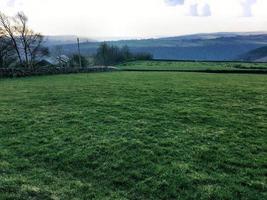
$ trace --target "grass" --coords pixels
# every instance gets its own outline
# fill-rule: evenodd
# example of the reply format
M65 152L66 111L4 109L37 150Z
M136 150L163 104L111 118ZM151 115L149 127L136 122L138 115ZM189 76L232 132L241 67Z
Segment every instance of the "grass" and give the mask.
M131 62L128 62L121 64L118 65L119 68L123 69L154 70L226 70L255 69L259 69L257 70L263 69L267 70L267 63L243 63L217 62L184 62L176 61L178 62L170 61L135 61Z
M97 199L101 200L182 199L263 199L267 198L267 144L267 77L263 75L236 75L185 73L163 73L119 72L114 73L63 75L0 80L0 199Z

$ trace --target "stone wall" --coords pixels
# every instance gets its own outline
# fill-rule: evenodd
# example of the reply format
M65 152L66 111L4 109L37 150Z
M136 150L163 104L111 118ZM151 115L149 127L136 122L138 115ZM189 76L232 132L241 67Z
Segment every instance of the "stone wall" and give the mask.
M108 72L116 70L117 69L113 67L99 66L101 67L97 67L79 68L40 68L36 70L15 69L7 68L0 68L0 78L5 78L5 77L9 78L20 77L32 76L43 75L64 74L77 73L83 73L102 72Z

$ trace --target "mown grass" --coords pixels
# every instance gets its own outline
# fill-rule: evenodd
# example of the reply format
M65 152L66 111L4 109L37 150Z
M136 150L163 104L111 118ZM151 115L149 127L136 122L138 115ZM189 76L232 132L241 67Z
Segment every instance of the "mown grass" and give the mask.
M119 72L115 73L63 75L0 80L0 199L124 199L169 199L266 199L267 151L267 77L263 75L236 75L185 73L139 73Z
M242 69L243 70L248 69L253 70L267 69L267 63L248 63L236 62L238 63L230 62L186 62L176 61L178 62L172 61L134 61L132 62L128 62L121 64L118 65L119 68L123 69L127 69L148 70L238 70Z

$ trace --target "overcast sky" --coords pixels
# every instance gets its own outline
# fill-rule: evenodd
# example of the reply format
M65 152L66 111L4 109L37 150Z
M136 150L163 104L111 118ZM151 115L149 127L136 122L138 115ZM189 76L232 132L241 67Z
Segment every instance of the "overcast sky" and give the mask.
M181 35L185 34L213 32L233 32L267 31L267 0L0 0L0 11L11 15L18 11L24 11L29 18L31 27L35 30L47 35L76 35L94 38L110 38L114 37L129 38L140 38Z

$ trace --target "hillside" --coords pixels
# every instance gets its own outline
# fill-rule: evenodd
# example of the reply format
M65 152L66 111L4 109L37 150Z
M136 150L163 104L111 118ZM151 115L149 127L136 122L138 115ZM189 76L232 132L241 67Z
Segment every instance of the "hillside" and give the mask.
M248 52L257 48L263 47L267 45L267 33L215 33L213 34L199 34L173 37L152 39L132 40L108 41L107 43L119 46L128 45L133 52L148 52L154 55L154 58L158 59L199 60L236 60L240 58L240 56ZM86 55L95 53L98 46L99 46L100 42L91 42L91 40L81 43L81 49L82 53ZM64 54L71 54L77 52L77 44L76 43L72 44L63 44L62 47ZM50 49L53 51L53 48Z
M44 39L45 45L49 47L52 47L56 45L62 45L73 44L77 42L77 36L73 35L60 35L56 36L45 36ZM83 37L81 38L80 39L81 42L86 42L91 41L89 42L93 42L95 41L90 39Z
M248 53L242 55L241 58L243 60L248 61L252 61L267 62L267 46L259 48L258 48L248 52Z

